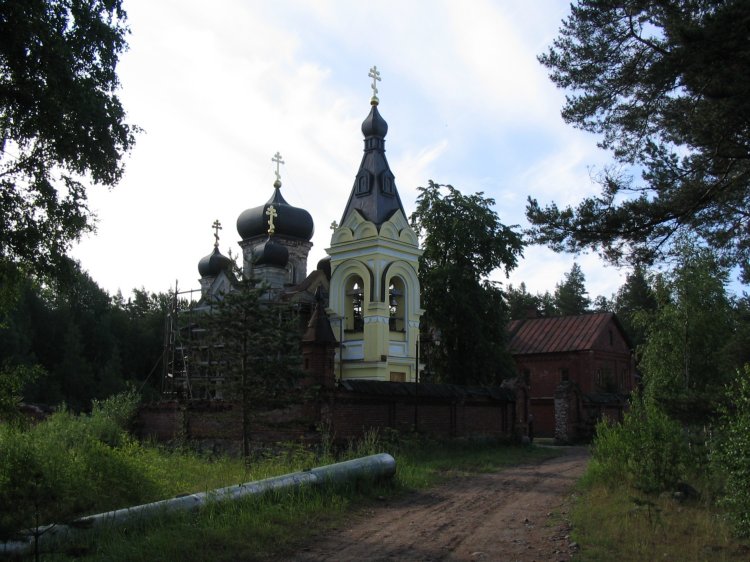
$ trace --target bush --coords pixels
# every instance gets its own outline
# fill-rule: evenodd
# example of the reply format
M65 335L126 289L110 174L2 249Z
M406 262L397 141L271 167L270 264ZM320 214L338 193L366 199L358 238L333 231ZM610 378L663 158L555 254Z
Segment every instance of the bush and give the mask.
M106 510L136 502L153 493L154 485L147 479L140 452L141 448L123 429L138 403L134 393L123 393L103 402L95 404L93 414L76 416L63 409L55 413L46 420L25 430L17 426L0 424L0 505L14 508L0 510L0 539L11 537L21 529L37 529L42 525L67 521L88 512Z
M605 420L597 425L593 451L593 459L590 477L613 483L624 479L636 488L648 493L656 493L674 488L681 478L685 470L686 452L686 443L680 426L656 406L645 402L637 395L633 395L630 411L625 414L623 423L618 425Z
M718 441L715 446L714 462L717 469L724 476L725 482L724 494L720 502L728 511L737 532L743 536L750 536L750 365L745 365L744 370L738 371L734 383L728 390L728 396L731 406L724 409L722 415Z

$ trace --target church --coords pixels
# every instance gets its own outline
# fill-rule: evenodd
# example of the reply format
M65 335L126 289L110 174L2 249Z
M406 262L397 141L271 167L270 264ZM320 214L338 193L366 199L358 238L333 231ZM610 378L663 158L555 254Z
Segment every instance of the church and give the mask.
M421 310L418 271L421 252L417 235L409 224L385 152L385 139L389 127L380 113L376 85L380 77L377 67L370 69L373 93L369 113L363 122L364 152L340 220L332 224L332 234L326 257L308 274L308 258L315 226L310 213L287 202L283 195L280 165L284 163L278 151L272 159L276 166L272 195L265 203L242 211L236 221L242 260L242 276L267 286L269 298L295 303L310 317L319 294L328 328L335 341L334 372L337 381L358 379L376 381L414 382L418 380L418 344ZM198 262L201 292L199 304L192 312L199 313L209 307L237 282L233 269L234 260L220 252L218 230L222 227L216 220L214 250ZM198 333L185 334L192 324L188 321L170 330L176 343L171 366L167 369L173 388L194 397L193 389L210 387L211 370L181 359L180 352L201 338Z
M373 92L369 112L361 126L365 149L347 199L342 196L341 220L333 223L327 254L309 274L306 269L315 226L309 211L290 204L282 194L281 154L274 154L275 178L268 201L240 212L236 224L242 261L239 268L230 250L226 256L219 250L219 222L214 222L214 250L199 261L200 293L174 291L174 306L167 319L167 346L161 401L141 407L140 434L163 442L179 438L234 451L242 439L244 403L223 393L221 346L213 344L204 319L229 291L235 290L242 278L265 287L264 299L292 304L299 314L302 372L299 387L318 389L307 399L293 399L269 409L253 409L252 439L254 443L289 441L318 442L324 430L341 442L362 437L368 431L389 430L426 433L439 437L485 436L518 441L527 435L530 406L527 386L519 379L510 379L493 388L425 383L420 376L419 331L421 316L419 262L422 253L416 233L409 224L384 150L388 125L380 113L376 86L380 74L374 66L370 71Z

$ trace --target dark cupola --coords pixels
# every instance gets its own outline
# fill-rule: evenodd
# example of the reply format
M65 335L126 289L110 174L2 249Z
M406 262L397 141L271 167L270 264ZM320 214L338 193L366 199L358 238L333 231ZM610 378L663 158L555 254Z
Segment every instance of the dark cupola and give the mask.
M214 277L222 271L224 271L231 267L232 263L231 259L224 255L219 251L218 247L215 247L212 253L202 258L198 264L198 270L201 277Z
M237 230L243 241L267 234L272 224L275 234L279 236L310 241L314 233L314 225L311 215L306 210L290 205L282 196L280 191L281 185L280 176L277 165L283 162L278 151L272 160L277 163L276 179L274 183L274 192L271 198L263 205L245 210L239 216L237 220Z
M307 275L307 257L312 244L311 239L314 233L314 224L310 213L304 209L292 206L281 195L281 184L280 165L285 163L278 151L271 159L276 165L273 195L265 204L242 211L237 220L237 230L241 238L239 244L243 252L243 274L247 277L256 277L259 272L254 270L255 266L263 269L266 274L274 278L265 280L280 285L295 285L301 283ZM285 269L284 276L277 270L281 268Z
M270 234L266 240L256 245L253 249L254 258L253 263L256 266L268 266L281 268L285 268L288 262L289 254L286 247L276 242Z
M218 231L222 229L221 225L217 219L213 224L215 241L212 253L202 258L198 264L198 270L201 277L216 277L220 272L230 269L233 263L231 259L220 252L218 246L219 238Z
M342 225L349 214L356 210L367 220L375 224L378 228L398 210L404 211L395 183L395 177L389 167L385 154L385 139L388 129L387 123L379 113L376 83L380 78L378 70L374 66L369 76L373 79L373 95L371 99L371 109L361 128L364 137L364 154L346 207L341 220Z

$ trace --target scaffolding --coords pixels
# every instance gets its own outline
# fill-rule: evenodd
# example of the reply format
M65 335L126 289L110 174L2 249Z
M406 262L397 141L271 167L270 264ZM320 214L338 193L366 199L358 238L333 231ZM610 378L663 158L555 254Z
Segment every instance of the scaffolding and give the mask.
M176 287L173 293L170 308L165 318L163 374L161 391L164 399L221 399L221 389L223 378L221 361L219 361L221 344L214 341L207 319L214 311L214 304L201 299L201 291L197 289L179 291Z

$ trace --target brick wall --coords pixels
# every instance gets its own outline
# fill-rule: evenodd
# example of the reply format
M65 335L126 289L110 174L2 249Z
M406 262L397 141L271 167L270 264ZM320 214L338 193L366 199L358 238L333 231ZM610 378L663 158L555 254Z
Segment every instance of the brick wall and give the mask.
M524 433L526 420L515 419L516 413L528 411L525 405L517 406L512 398L493 398L489 395L467 396L459 400L454 396L435 397L400 395L387 395L347 391L340 388L329 392L323 391L316 400L280 409L256 412L251 425L250 440L256 444L289 441L311 442L319 438L318 429L324 424L337 442L343 442L359 438L368 430L394 429L400 432L411 432L416 428L420 433L443 438L473 436L520 438L519 432ZM240 404L220 401L196 401L183 404L167 402L142 407L139 415L140 435L162 441L180 439L207 443L209 448L237 450L242 441L242 412ZM517 399L526 400L526 393L519 393Z

